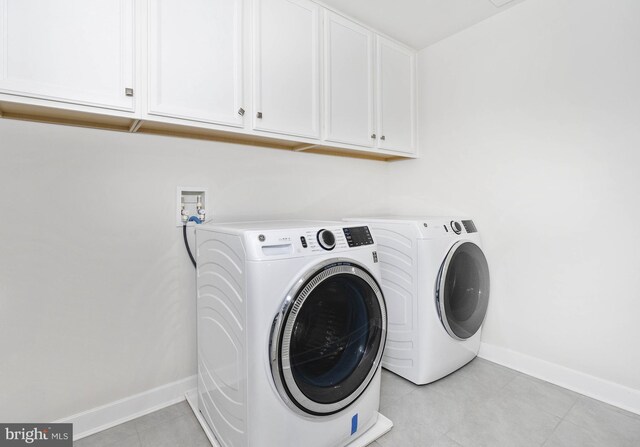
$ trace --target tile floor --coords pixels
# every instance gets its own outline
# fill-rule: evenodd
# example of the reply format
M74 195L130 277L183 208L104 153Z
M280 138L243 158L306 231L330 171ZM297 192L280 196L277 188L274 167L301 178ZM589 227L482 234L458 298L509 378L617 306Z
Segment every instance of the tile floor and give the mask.
M460 370L441 380L427 386L416 386L383 369L381 405L380 412L395 422L392 431L374 443L371 447L471 447L479 446L496 447L521 447L534 446L557 447L640 447L640 416L613 407L481 359L477 359ZM75 447L210 447L205 435L185 401L75 442Z

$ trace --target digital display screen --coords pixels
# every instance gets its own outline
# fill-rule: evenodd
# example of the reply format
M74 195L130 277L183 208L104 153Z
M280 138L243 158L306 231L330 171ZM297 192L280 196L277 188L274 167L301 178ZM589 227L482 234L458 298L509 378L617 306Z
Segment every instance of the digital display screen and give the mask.
M365 226L361 227L344 228L343 230L349 247L355 247L367 245L371 245L374 243L368 227Z
M475 225L472 220L463 220L462 223L467 233L473 233L477 232L477 229Z

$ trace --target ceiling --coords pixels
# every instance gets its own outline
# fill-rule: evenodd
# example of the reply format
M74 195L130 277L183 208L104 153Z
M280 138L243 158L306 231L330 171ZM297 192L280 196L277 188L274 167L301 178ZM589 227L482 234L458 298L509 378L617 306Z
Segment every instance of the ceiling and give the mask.
M396 39L417 49L421 49L520 3L525 0L366 0L321 0L326 4Z

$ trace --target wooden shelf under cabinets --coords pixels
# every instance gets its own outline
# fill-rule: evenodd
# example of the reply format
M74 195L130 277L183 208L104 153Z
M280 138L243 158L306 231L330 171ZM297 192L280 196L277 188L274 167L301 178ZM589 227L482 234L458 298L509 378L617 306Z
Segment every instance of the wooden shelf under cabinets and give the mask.
M408 157L388 154L379 154L345 148L335 147L319 144L304 143L268 136L249 134L178 124L173 124L150 120L141 120L125 116L115 116L36 105L0 101L0 118L38 122L132 133L162 135L175 137L206 140L256 146L286 150L386 161L404 159Z

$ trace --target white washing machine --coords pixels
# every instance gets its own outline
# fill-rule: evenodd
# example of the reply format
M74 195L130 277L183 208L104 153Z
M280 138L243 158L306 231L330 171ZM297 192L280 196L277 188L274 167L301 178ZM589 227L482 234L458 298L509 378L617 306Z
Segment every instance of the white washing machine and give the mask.
M198 409L222 446L271 447L303 446L310 447L343 446L349 444L375 424L378 417L380 386L380 365L386 336L387 320L385 303L379 283L379 267L374 240L366 226L332 222L280 222L234 223L197 226Z
M480 345L481 327L486 314L490 291L490 281L488 265L481 247L480 236L472 220L446 217L417 218L389 217L344 219L348 221L367 221L376 240L381 267L383 292L387 303L389 320L387 343L383 359L383 367L417 384L426 384L442 378L465 365L477 355Z

